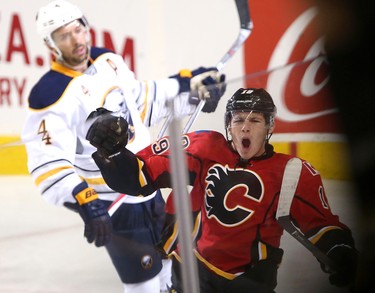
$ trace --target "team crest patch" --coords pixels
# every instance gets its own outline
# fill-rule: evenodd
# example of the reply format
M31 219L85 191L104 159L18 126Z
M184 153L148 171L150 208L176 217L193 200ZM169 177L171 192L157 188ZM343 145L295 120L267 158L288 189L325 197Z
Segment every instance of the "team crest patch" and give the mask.
M149 255L144 255L141 260L141 262L142 268L147 269L145 270L151 269L151 268L153 264L153 260L151 256Z
M215 164L207 171L205 197L205 205L206 213L208 218L214 218L222 225L228 227L232 227L240 225L252 216L254 212L251 207L262 200L264 192L264 186L262 181L258 174L249 170L238 168L231 168L227 165L223 166L219 164Z

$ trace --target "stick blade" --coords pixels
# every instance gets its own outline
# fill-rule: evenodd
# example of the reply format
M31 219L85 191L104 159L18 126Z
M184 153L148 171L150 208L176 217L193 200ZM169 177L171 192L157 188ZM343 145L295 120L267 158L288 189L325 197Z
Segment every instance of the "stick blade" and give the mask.
M289 216L291 206L296 189L298 184L301 171L302 167L302 161L298 158L291 158L287 163L284 172L282 183L276 215L276 219L278 219L285 216Z
M238 13L240 21L241 28L244 29L250 30L252 26L251 20L249 7L248 0L235 0Z

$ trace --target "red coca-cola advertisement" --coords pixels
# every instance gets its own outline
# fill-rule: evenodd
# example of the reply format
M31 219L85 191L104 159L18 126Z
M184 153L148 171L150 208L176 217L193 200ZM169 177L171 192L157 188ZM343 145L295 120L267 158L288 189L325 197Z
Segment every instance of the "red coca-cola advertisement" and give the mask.
M249 0L250 13L254 27L244 47L244 51L246 78L246 86L263 87L267 89L273 97L278 110L275 133L341 133L338 116L329 88L329 70L324 50L324 36L319 33L317 19L318 10L309 1L293 0Z

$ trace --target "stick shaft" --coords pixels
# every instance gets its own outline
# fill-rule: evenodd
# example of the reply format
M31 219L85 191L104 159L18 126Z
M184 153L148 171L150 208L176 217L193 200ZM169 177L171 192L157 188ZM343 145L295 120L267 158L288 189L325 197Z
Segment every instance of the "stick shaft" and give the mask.
M235 0L238 16L239 14L240 26L240 30L238 35L236 39L230 48L220 60L217 64L216 67L218 71L222 70L226 64L233 56L244 43L249 36L253 28L253 24L250 15L248 0ZM187 133L196 120L199 114L205 105L205 101L201 100L185 125L182 133ZM167 129L170 123L172 113L166 119L158 135L158 140L162 137Z
M295 227L290 217L290 210L301 172L302 166L302 161L297 158L291 158L286 165L283 177L282 183L276 215L276 218L281 227L304 246L320 261L328 266L332 269L336 269L337 265L323 252L310 242L308 238Z

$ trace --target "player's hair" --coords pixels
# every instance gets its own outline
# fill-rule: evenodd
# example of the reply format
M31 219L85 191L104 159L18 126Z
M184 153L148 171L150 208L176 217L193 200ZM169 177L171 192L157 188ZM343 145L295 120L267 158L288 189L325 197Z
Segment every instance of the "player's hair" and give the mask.
M228 101L226 106L225 119L225 128L227 128L232 118L232 111L252 111L260 113L264 115L266 122L270 127L274 125L274 118L276 114L277 110L272 98L268 92L262 88L241 88L236 91Z
M52 49L52 53L54 54L56 58L61 60L63 59L62 54L60 50L55 43L52 37L52 33L58 29L70 23L75 20L79 20L86 29L86 34L87 40L90 40L89 27L88 23L81 10L77 6L70 3L64 0L55 0L44 6L40 8L36 16L36 21L37 29L38 33L46 44Z

